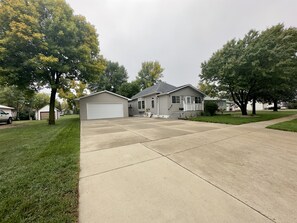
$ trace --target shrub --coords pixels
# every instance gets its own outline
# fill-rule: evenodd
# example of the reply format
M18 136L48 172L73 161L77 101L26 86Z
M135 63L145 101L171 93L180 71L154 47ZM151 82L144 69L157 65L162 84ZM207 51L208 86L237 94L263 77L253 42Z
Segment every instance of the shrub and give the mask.
M292 103L288 103L288 108L291 109L297 109L297 102L290 102Z
M214 102L206 102L204 105L204 109L205 113L211 116L213 116L216 112L218 109L218 105Z
M18 115L19 120L29 120L31 116L34 121L35 119L35 112L31 111L31 112L28 110L24 109L19 112L19 117Z

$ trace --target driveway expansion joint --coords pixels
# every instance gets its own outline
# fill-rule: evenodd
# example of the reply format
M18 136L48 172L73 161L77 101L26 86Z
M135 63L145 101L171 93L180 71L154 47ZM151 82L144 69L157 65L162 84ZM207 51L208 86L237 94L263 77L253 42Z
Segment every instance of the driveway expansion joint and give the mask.
M147 162L162 158L162 156L158 156L160 157L157 157L149 159L134 163L126 165L119 167L104 171L93 174L87 175L88 176L79 177L80 180L91 177L100 175L108 173L114 171L125 168L133 166Z
M240 199L234 195L230 193L222 188L216 185L208 180L204 178L187 168L170 158L169 157L165 157L168 159L172 162L184 169L186 170L197 177L214 187L226 194L230 196L234 199L261 215L272 222L277 223L276 221L263 213L245 202Z
M263 213L245 202L240 199L234 195L230 193L222 188L213 183L199 175L182 165L177 162L169 157L169 156L174 154L183 152L189 150L197 148L201 147L200 146L182 151L181 151L167 155L163 155L163 154L150 148L145 145L144 146L152 151L157 153L162 156L157 158L159 158L163 157L174 163L179 166L185 170L189 172L196 177L200 178L200 179L214 187L236 200L254 211L258 213L264 217L272 222L277 223L276 221ZM209 143L210 144L215 143L221 141L226 139L223 139L215 142ZM225 138L228 139L233 138L231 137L227 138ZM251 133L250 131L249 133ZM240 135L242 135L241 133ZM204 145L206 145L205 143ZM201 146L203 146L202 144Z

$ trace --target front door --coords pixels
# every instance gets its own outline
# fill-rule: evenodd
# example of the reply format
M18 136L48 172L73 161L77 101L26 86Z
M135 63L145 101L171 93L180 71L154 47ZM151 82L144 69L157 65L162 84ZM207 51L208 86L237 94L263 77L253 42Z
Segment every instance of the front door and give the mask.
M191 104L191 96L185 96L185 100L186 104Z

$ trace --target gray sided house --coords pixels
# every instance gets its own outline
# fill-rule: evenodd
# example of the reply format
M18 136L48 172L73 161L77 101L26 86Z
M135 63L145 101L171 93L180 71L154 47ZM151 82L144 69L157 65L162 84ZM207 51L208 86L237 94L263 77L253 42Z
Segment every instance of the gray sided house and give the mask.
M217 97L212 97L206 96L204 100L206 102L213 102L217 104L218 105L218 109L221 110L226 110L227 108L227 99L221 99Z
M153 86L145 89L132 97L131 101L129 103L129 114L133 116L144 115L156 117L171 118L183 118L198 115L204 110L204 100L205 94L200 91L196 88L191 85L186 85L178 87L162 82L161 82Z

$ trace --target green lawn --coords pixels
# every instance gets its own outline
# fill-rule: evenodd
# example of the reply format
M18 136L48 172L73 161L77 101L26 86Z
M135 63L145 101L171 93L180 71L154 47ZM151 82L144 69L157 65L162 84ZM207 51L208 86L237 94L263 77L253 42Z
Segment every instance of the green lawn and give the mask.
M297 119L294 119L294 120L283 122L268 126L267 128L280 130L287 131L297 132Z
M0 126L0 222L77 222L78 216L78 184L80 135L79 120L78 116L66 116L57 121L55 126L48 126L45 121L28 121L14 122L12 128L5 128L5 126Z
M291 110L287 110L285 111L280 111L276 112L270 111L258 111L256 116L249 115L245 117L241 116L241 113L237 112L222 114L218 114L214 116L201 116L193 118L189 119L193 121L211 122L216 123L220 123L236 125L247 124L245 123L264 121L270 120L287 116L297 114L296 110L289 111Z

